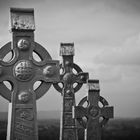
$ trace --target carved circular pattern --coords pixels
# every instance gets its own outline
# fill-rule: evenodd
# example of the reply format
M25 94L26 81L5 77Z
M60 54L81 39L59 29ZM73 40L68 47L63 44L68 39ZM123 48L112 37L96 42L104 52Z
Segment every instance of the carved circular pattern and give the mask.
M30 42L28 40L24 39L20 39L17 44L17 47L22 50L27 50L29 48L30 44Z
M24 38L18 38L16 45L16 48L11 47L12 42L9 42L0 49L0 56L1 60L0 71L1 77L2 75L1 81L10 80L8 81L12 82L13 90L11 91L5 86L3 82L0 82L1 96L2 96L6 99L11 102L11 100L12 92L16 91L17 93L17 86L16 82L19 82L16 80L19 80L21 82L25 82L30 80L33 78L35 79L30 82L34 82L35 82L39 80L42 82L40 86L34 91L36 95L36 99L38 99L42 97L49 89L51 85L51 83L46 83L48 82L43 81L43 79L38 79L38 74L36 77L35 73L37 69L35 69L38 67L39 70L42 66L46 65L46 62L52 60L51 56L50 55L46 49L36 42L33 42L34 45L32 47L31 43L31 39L26 37L22 37ZM26 60L30 58L25 57L28 55L23 56L22 54L26 53L31 53L33 52L37 53L40 57L41 58L41 62L36 62L34 59L30 60ZM11 61L9 62L5 62L3 61L4 57L10 52L14 53L13 54L13 57ZM31 48L30 52L20 52L22 53L19 52L24 50L25 49L19 49L28 46L28 44L27 42L22 40L23 39L29 41L29 49ZM11 67L12 69L12 73L10 74L6 72L8 72L8 68L10 68L9 72L10 71L11 73ZM19 59L19 57L21 53L23 59L21 60L19 60L21 57ZM33 57L29 54L29 57L31 58ZM4 71L6 67L7 71ZM34 64L36 67L36 68L34 68ZM24 44L22 47L22 43ZM25 50L27 51L29 51L29 50ZM11 75L13 76L8 76ZM35 83L31 83L33 84Z
M72 77L74 77L74 74L73 73L69 74L71 73L67 73L65 74L61 74L61 82L60 83L65 83L66 81L68 85L69 84L75 84L72 82L74 82ZM72 67L77 73L78 75L80 72L84 72L82 70L77 64L73 63L73 67ZM54 83L53 85L56 90L61 93L63 92L63 87L60 87L59 84L59 83L58 83ZM81 86L82 88L83 83L77 83L76 87L74 87L74 93L75 93L80 90ZM62 64L60 64L60 68L64 69L62 66ZM67 64L65 65L70 65L70 63L66 61ZM82 75L81 80L83 77Z
M29 101L31 96L29 92L23 91L18 95L18 99L23 102L25 103Z
M63 77L64 83L67 84L73 84L73 73L66 73Z
M101 112L100 107L96 106L91 106L90 108L89 106L88 113L94 118L95 118L99 117ZM99 101L99 103L100 101L103 106L104 107L108 105L108 102L105 100L107 99L105 99L101 96L100 95ZM78 105L81 106L83 106L85 102L86 104L86 101L89 105L87 98L87 96L85 97L80 101ZM86 127L86 125L82 117L80 118L78 118L77 120L85 129ZM103 117L103 119L100 123L101 126L103 126L108 122L109 118L107 118ZM86 108L88 108L87 106Z
M55 76L56 68L57 70L56 66L46 66L43 71L43 74L48 77L52 77L54 74Z
M34 72L31 62L27 60L20 60L22 61L18 61L18 62L15 66L13 72L14 70L14 74L17 79L21 81L26 81L30 80L33 76Z
M89 109L89 114L94 118L98 117L100 114L100 112L99 107L95 106L91 106Z

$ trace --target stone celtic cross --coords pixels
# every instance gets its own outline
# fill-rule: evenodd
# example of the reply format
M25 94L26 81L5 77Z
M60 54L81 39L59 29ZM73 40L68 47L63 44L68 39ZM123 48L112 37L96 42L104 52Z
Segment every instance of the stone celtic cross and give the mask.
M75 115L77 119L77 120L85 129L85 140L101 140L101 128L106 124L109 119L109 118L113 118L113 107L108 106L108 102L99 94L100 90L99 85L99 80L88 80L88 96L84 97L75 108ZM99 106L99 101L102 105L102 107ZM84 107L85 102L87 107ZM102 118L101 122L100 119L100 118Z
M38 99L46 93L50 87L52 83L59 81L59 61L53 61L51 57L47 51L40 45L34 41L34 32L35 28L34 17L34 9L27 9L11 8L11 23L12 41L3 46L0 50L0 94L11 103L9 103L8 121L7 140L38 140L37 116L36 105L36 100ZM6 62L3 61L4 57L10 52L12 52L12 58L10 61ZM4 81L8 81L12 84L12 89L10 90L4 85ZM33 86L36 81L41 81L40 86L34 90ZM40 57L41 61L39 62L34 59L33 54L35 53Z
M61 120L60 133L60 140L78 140L77 134L77 130L75 117L73 113L73 108L75 105L75 94L82 86L84 82L85 84L88 78L88 73L84 73L79 66L74 63L73 64L74 48L74 44L72 43L61 43L60 54L62 57L62 63L60 66L62 72L60 76L60 80L59 83L53 84L55 89L61 93L63 97L62 110ZM58 84L61 83L62 85L62 87ZM75 69L75 74L74 72ZM75 86L73 85L76 84Z

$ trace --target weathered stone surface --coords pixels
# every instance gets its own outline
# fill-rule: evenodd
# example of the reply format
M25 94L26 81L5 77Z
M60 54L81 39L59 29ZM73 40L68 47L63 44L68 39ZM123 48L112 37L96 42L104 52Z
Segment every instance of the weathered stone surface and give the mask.
M28 49L29 49L30 45L30 44L29 40L28 40L24 38L20 39L17 43L17 47L22 50L24 51Z
M60 52L60 56L62 56L66 55L67 56L72 55L73 57L74 53L74 43L61 43Z
M79 103L79 105L75 107L75 112L77 120L86 130L85 132L86 138L86 140L101 140L101 131L102 127L106 124L109 119L109 118L113 118L113 107L109 107L108 104L108 103L104 98L100 96L99 91L100 93L99 82L98 80L88 80L88 97L84 97ZM86 101L88 103L86 108L82 106L85 104ZM102 108L100 107L99 106L99 102L101 102L103 106ZM99 121L99 118L102 117L103 117L103 119L100 123ZM87 118L87 120L86 122L82 119L85 117Z
M73 100L71 99L65 99L64 104L64 111L69 112L71 112L73 104Z
M27 9L11 8L11 29L24 30L35 30L34 14L34 10L32 9Z
M16 109L16 115L15 113L16 118L25 120L26 121L32 121L34 118L34 114L32 109Z
M68 113L64 115L64 126L74 126L75 124L73 117L72 119L72 114L68 114Z
M59 62L52 59L48 52L40 45L34 41L34 28L35 30L34 21L34 15L33 9L15 9L11 8L11 23L12 39L13 37L12 43L5 44L0 50L0 61L2 74L0 78L0 87L2 96L11 102L9 104L8 121L7 140L38 140L37 114L36 107L36 99L38 99L46 93L50 87L52 82L59 82ZM12 59L8 62L4 62L3 59L11 50L14 54ZM42 62L36 62L33 58L33 52L36 52L41 58ZM10 81L12 88L10 91L3 83L3 81ZM34 91L33 86L36 81L42 81L40 86Z
M61 120L60 136L60 140L78 140L76 124L75 116L73 112L73 109L75 105L75 94L82 86L84 82L85 84L88 78L88 73L83 73L80 67L77 65L73 63L74 48L74 44L72 43L61 43L60 50L60 55L61 55L63 59L63 63L60 65L63 70L63 72L60 76L60 83L63 83L63 87L60 87L58 83L54 84L53 84L56 90L60 92L63 96L63 109ZM74 84L77 83L77 84L75 87ZM75 69L76 73L73 72Z
M71 129L66 129L64 130L63 139L66 140L74 140L75 138L76 133Z

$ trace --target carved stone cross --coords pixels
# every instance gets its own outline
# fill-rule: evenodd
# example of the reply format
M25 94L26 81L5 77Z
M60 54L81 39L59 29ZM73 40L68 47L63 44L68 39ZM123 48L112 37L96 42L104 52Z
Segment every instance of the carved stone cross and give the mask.
M100 92L99 84L99 80L88 80L88 87L89 91L88 92L88 96L83 98L79 103L79 105L75 107L75 114L78 121L85 129L85 140L101 140L101 131L102 127L106 124L109 119L109 118L113 118L113 107L109 107L108 104L108 103L104 98L100 96L99 92ZM99 102L103 103L102 104L102 107L99 106ZM84 107L84 104L87 103L86 106L88 107ZM102 119L102 120L99 119L103 118Z
M34 9L27 9L11 8L11 20L12 42L8 43L0 49L0 92L3 97L11 102L10 104L9 102L8 123L7 140L38 140L37 116L36 105L36 100L38 99L46 93L50 87L52 83L59 81L59 61L53 61L51 57L47 51L40 45L34 41L34 32L35 28L34 19ZM4 57L11 51L13 55L11 60L7 62L4 61ZM11 83L12 89L9 89L5 86L4 81L8 81ZM41 83L39 87L35 90L33 87L36 81L40 81ZM33 54L35 53L40 57L41 61L39 62L34 59Z
M79 66L74 63L73 62L74 48L74 44L72 43L62 43L61 46L60 50L60 54L63 58L62 63L60 66L62 72L60 76L60 80L59 83L55 84L54 85L55 89L61 93L63 97L62 110L61 124L60 133L60 140L78 140L77 133L77 129L75 120L75 116L73 116L73 108L75 105L75 94L82 86L84 82L85 84L88 78L88 73L84 73ZM62 85L62 87L58 84L61 83ZM74 69L75 71L77 73L74 73ZM74 85L75 84L77 85Z

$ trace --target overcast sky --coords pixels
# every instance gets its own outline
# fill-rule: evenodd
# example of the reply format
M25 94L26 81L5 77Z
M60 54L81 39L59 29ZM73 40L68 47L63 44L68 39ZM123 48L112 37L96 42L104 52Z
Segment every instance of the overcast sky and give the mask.
M100 94L107 99L110 105L114 106L115 113L115 117L140 117L140 1L138 0L23 0L0 0L0 47L11 40L11 35L8 30L9 18L9 7L15 7L34 8L35 12L35 24L36 22L35 40L46 48L54 59L62 60L59 54L60 42L74 42L75 46L75 63L79 65L85 72L89 72L90 76L90 79L99 79L101 90ZM37 104L38 110L56 110L61 108L61 98L60 93L57 93L53 88L39 100ZM0 111L8 111L8 102L0 96ZM86 94L86 86L76 94L77 102Z

